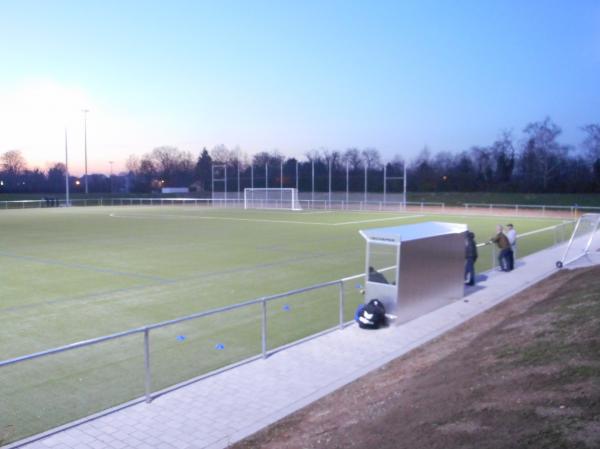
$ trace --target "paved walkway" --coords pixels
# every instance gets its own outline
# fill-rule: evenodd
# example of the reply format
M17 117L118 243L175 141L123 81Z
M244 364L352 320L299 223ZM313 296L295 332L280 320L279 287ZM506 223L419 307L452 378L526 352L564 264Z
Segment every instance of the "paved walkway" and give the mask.
M355 326L330 333L274 354L265 360L258 360L205 379L155 399L151 404L141 403L62 431L22 446L28 449L129 449L198 449L203 448L220 449L249 435L434 338L555 272L554 262L562 256L562 246L543 251L518 261L517 269L510 273L492 272L463 299L405 324L374 332L364 331ZM579 262L578 266L600 262L586 259Z

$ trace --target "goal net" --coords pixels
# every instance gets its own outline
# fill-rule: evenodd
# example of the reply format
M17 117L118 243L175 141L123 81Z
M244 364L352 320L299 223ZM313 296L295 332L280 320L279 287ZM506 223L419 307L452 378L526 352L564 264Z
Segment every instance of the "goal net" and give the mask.
M302 210L298 197L297 189L293 188L244 188L244 209L277 209L298 210Z
M558 268L573 262L598 250L600 246L600 214L583 214L578 220L576 224L563 256L556 264Z

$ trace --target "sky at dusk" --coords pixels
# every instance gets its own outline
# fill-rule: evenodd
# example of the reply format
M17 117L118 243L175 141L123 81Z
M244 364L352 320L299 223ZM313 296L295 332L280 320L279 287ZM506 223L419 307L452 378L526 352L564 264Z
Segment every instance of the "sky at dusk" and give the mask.
M456 151L493 143L502 130L512 130L518 139L526 123L550 117L563 128L562 142L578 146L583 137L580 126L600 122L600 1L273 1L144 1L0 1L0 152L21 149L31 167L46 169L50 163L64 160L64 128L68 129L71 172L83 172L83 112L87 108L89 172L108 172L110 160L118 172L130 154L142 154L164 144L197 154L204 148L222 144L250 153L278 149L283 155L301 157L312 149L344 150L349 147L377 147L386 160L397 154L411 159L426 145L433 151Z

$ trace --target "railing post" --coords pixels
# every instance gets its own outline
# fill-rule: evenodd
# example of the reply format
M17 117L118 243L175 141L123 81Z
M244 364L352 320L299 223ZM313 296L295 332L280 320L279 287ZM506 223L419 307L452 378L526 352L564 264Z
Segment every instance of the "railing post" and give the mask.
M339 291L339 322L340 330L343 330L344 320L345 297L344 288L344 282L340 280L339 286L340 290Z
M145 392L146 402L150 403L152 399L151 394L151 378L150 355L149 330L148 328L144 328L144 357L145 379Z
M492 242L492 269L495 269L496 267L496 247Z
M262 333L261 331L262 337L262 352L263 358L267 358L267 303L265 299L263 299L262 302Z

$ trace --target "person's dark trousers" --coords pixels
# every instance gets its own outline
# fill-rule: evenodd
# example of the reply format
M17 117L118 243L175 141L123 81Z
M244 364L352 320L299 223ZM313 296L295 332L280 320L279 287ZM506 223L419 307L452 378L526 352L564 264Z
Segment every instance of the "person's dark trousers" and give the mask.
M468 285L475 285L475 271L474 266L475 260L472 258L468 258L466 259L465 270L465 283Z
M514 269L514 253L512 249L511 249L509 250L508 251L507 257L508 261L508 270L511 271Z
M499 256L499 261L502 271L511 271L510 264L510 259L509 253L512 253L511 249L507 248L501 250Z

